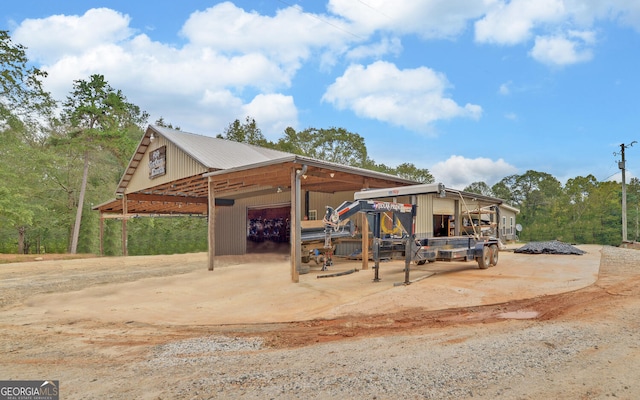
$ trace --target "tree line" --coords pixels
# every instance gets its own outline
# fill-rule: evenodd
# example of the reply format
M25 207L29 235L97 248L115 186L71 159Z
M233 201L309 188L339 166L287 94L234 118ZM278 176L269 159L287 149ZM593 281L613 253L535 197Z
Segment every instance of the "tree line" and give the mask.
M463 190L500 198L521 211L516 220L524 227L520 239L528 241L558 240L570 243L581 243L619 245L622 240L622 191L620 183L611 181L599 181L592 175L571 178L563 185L554 177L547 173L530 170L521 175L509 175L490 187L482 182L473 183ZM628 240L637 241L640 237L640 180L633 178L627 185L627 208Z
M58 101L43 89L42 81L47 76L45 72L30 66L23 46L12 42L8 32L0 31L0 185L0 253L71 252L98 253L99 214L90 210L93 206L110 199L147 125L149 115L138 106L130 102L122 91L112 88L104 76L97 74L74 81L70 92L64 100ZM524 240L560 240L583 243L619 244L621 239L620 185L612 182L598 182L593 176L572 178L563 186L551 175L534 171L520 175L510 175L491 187L482 182L476 182L464 190L499 197L521 210L518 220L525 228L520 236ZM368 155L364 137L340 127L313 128L297 131L289 126L275 143L267 140L253 118L247 116L244 121L236 120L230 123L219 137L347 165L388 173L423 183L436 181L429 171L407 162L394 167L373 161ZM206 219L199 217L136 218L128 224L129 243L128 250L131 255L193 252L206 250ZM628 191L630 238L638 238L638 211L640 184L633 178ZM115 221L105 221L105 254L121 255L120 224ZM155 124L173 127L160 118Z

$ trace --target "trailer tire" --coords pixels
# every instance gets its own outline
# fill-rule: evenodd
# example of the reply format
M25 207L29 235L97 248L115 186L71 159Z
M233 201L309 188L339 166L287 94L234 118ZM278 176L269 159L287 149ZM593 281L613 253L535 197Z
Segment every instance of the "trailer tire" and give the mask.
M491 258L492 260L491 253L492 253L489 248L490 247L484 246L483 245L482 253L481 257L477 258L478 265L480 269L486 269L490 267L491 265Z
M427 260L426 260L422 259L424 260L419 260L415 263L418 265L423 265L427 263Z
M491 259L491 263L490 261L491 266L495 266L498 264L499 256L499 249L497 245L494 244L490 246Z

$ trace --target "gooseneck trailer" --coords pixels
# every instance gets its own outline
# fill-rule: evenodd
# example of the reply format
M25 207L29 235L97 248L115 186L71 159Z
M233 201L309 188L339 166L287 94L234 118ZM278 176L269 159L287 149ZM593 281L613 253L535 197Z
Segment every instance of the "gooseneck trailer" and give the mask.
M476 261L480 269L485 269L498 264L499 250L499 242L497 238L475 236L458 236L434 237L417 239L415 233L416 205L366 199L362 199L351 202L345 202L335 208L327 206L323 222L325 226L325 247L330 247L332 233L340 231L348 219L356 213L365 213L370 222L373 236L372 247L373 260L375 264L374 271L374 281L379 281L379 264L382 259L404 258L405 262L405 285L410 283L409 276L410 266L412 262L418 265L438 261ZM396 234L386 234L381 231L383 222L391 223Z

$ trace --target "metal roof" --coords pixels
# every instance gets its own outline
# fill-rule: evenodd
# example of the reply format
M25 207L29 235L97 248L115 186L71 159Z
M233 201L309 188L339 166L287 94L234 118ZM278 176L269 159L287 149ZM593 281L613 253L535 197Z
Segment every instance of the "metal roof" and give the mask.
M254 164L290 158L292 154L248 144L171 129L154 125L151 125L149 128L160 134L170 141L201 164L209 169L224 170Z
M154 125L149 125L116 189L116 198L93 208L105 213L120 213L124 209L121 199L148 149L153 135L163 137L204 167L208 172L175 180L139 190L134 193L127 193L127 209L129 213L157 213L166 214L189 213L205 214L208 195L208 179L212 179L212 187L216 194L216 201L230 201L244 197L255 196L277 190L291 190L292 170L299 169L304 165L308 167L301 183L302 190L330 193L345 191L357 191L367 187L372 189L413 184L417 182L396 176L365 169L343 165L243 143L185 132Z

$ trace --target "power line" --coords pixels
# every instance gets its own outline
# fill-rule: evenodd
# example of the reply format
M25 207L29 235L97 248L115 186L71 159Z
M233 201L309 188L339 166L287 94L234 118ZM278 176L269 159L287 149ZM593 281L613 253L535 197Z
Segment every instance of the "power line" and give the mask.
M356 0L360 3L366 6L376 12L384 16L389 19L391 19L391 17L378 9L361 0Z

